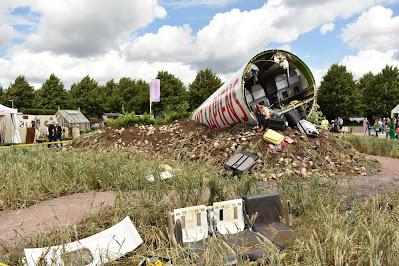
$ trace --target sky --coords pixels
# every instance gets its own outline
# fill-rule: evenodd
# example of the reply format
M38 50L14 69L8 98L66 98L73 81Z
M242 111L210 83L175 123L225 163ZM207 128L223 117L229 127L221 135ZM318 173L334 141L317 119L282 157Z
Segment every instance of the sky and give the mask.
M111 79L118 80L124 76L148 81L155 78L158 71L165 70L174 74L186 84L192 83L199 69L210 68L226 81L255 55L263 50L279 48L290 51L297 55L311 68L318 84L331 65L336 63L344 65L358 78L370 71L377 74L385 65L399 66L399 0L180 0L0 0L0 85L6 89L18 75L24 75L36 89L53 73L60 77L67 89L88 74L102 84Z

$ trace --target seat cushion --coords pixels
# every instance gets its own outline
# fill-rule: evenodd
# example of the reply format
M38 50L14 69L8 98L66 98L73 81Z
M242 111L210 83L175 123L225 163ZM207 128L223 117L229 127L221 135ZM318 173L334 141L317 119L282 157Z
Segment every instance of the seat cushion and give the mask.
M284 224L280 223L273 223L266 226L254 226L254 230L271 241L271 242L277 246L281 249L283 249L286 247L287 243L291 241L295 238L295 234L289 227Z
M240 251L243 255L243 259L248 259L251 261L255 261L265 257L265 253L262 246L268 239L257 233L249 230L245 230L236 234L222 235L222 239L230 246L236 251Z
M276 222L280 222L281 210L281 204L280 197L279 193L269 193L267 194L262 194L251 196L246 196L242 197L244 201L245 209L246 214L248 215L250 219L255 218L254 223L252 224L262 226Z

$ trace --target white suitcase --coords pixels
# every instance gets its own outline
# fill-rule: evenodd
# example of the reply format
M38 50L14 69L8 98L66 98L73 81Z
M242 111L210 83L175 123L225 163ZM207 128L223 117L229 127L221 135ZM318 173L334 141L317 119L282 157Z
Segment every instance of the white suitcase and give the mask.
M297 125L302 134L306 134L306 135L315 137L319 136L319 132L315 126L310 122L306 120L303 119L302 121L301 119Z

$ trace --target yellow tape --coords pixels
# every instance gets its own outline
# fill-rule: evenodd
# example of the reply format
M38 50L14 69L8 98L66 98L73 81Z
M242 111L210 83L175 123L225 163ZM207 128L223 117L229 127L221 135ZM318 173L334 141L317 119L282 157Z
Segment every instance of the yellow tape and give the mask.
M0 146L0 150L8 150L24 148L28 148L44 146L51 144L53 145L56 144L68 144L72 143L72 140L66 140L68 141L51 142L47 142L32 144L22 144L7 146ZM0 266L2 266L1 263Z

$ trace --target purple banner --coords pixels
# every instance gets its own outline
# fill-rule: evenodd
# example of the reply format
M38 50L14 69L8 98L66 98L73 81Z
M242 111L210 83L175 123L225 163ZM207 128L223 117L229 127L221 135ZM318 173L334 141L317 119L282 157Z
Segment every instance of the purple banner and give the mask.
M159 79L155 79L151 82L150 89L150 101L153 102L160 102L160 81Z

